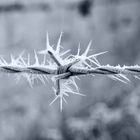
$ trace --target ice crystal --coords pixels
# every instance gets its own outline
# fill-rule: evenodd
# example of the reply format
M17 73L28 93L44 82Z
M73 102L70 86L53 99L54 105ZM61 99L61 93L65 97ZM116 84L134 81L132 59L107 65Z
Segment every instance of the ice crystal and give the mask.
M0 56L0 72L11 73L15 74L16 76L16 81L19 81L23 76L27 80L31 87L33 87L34 82L39 80L40 81L45 85L49 78L53 81L54 85L53 89L55 93L55 97L54 100L49 104L51 105L57 100L59 99L60 103L60 108L62 111L63 107L63 102L67 104L67 98L71 94L83 96L85 96L84 94L80 93L76 81L79 77L79 75L85 75L90 74L94 76L95 74L99 74L106 75L110 78L114 80L120 81L124 83L129 83L130 81L127 75L130 74L135 77L135 78L140 79L140 66L137 65L133 66L125 66L125 65L121 67L120 65L116 66L111 66L108 64L104 66L100 63L97 57L103 54L107 53L107 51L89 55L89 53L91 50L91 46L92 42L90 41L85 50L82 54L79 42L78 50L76 55L73 55L69 54L70 50L68 50L64 51L62 44L61 46L61 41L63 33L61 32L55 47L55 45L50 45L48 32L46 35L46 49L39 52L34 51L34 60L32 63L30 58L30 54L28 54L26 58L23 51L17 58L15 57L11 54L10 58L10 63L9 63L5 60L3 56ZM43 56L43 60L41 62L40 60L40 56Z

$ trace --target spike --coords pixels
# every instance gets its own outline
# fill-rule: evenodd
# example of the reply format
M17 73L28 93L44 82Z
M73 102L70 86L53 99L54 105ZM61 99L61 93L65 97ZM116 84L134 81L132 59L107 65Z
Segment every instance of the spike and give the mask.
M35 50L34 50L35 62L34 66L35 65L39 65L39 62L37 54Z
M63 97L64 102L67 104L67 102L65 98Z
M61 45L60 45L63 32L62 33L61 31L60 36L58 40L56 49L56 53L59 54L60 52Z
M80 49L81 51L80 45L80 41L78 47L77 56L81 55L80 54Z
M53 101L49 104L51 106L59 97L59 95L55 97Z
M60 54L60 57L65 55L70 52L70 49Z
M42 51L39 52L39 54L47 54L49 50L50 51L52 52L53 50L51 46L50 47L49 38L48 31L46 34L46 49Z
M84 57L86 57L87 56L89 51L90 51L90 46L91 48L92 41L90 41L88 45L86 50L85 51L82 55Z
M89 56L89 58L96 57L103 54L107 53L109 51L105 51L103 52L102 52L95 54Z
M63 95L61 96L60 94L60 109L62 112L63 108Z

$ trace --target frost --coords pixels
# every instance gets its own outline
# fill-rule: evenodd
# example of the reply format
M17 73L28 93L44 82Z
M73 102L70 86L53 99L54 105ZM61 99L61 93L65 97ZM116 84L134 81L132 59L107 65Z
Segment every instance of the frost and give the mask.
M61 46L61 41L63 33L61 32L55 47L55 45L50 45L48 32L46 35L46 49L39 52L34 51L34 61L31 63L30 53L29 55L28 53L26 58L23 51L16 59L11 53L10 58L10 63L9 63L5 60L3 56L0 56L0 72L11 73L16 75L16 82L18 82L23 76L27 81L32 88L35 81L41 81L41 83L45 85L50 79L54 84L54 85L53 89L55 93L55 97L54 100L49 104L51 105L56 101L59 99L60 103L60 108L62 111L63 107L63 103L67 103L67 98L68 98L70 94L85 96L84 94L80 93L78 86L76 82L76 79L78 79L80 75L86 75L90 74L93 76L97 74L106 75L110 78L124 83L129 83L130 81L128 77L127 76L128 74L140 80L140 66L137 65L133 66L125 66L125 65L121 67L120 65L116 66L111 66L108 64L104 66L100 63L97 57L103 54L107 53L107 51L89 55L91 48L92 41L90 41L85 50L82 54L79 42L78 50L76 55L69 54L71 50L68 50L64 51L62 44ZM40 60L40 56L42 56L44 60L40 61ZM48 57L49 55L49 59L47 59Z

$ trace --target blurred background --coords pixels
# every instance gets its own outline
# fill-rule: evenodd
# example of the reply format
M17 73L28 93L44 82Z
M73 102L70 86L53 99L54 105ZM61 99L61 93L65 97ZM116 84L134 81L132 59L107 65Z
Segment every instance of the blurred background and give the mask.
M132 82L129 84L124 84L120 82L112 80L104 76L86 77L82 77L78 84L81 93L86 94L86 97L70 96L68 100L68 104L64 105L63 111L61 113L59 106L59 102L55 102L51 107L49 104L53 99L54 95L51 82L46 84L45 86L40 83L35 83L34 88L31 88L23 78L17 85L14 78L1 73L0 78L0 139L3 140L140 140L140 81L131 77L130 78ZM25 49L25 53L29 53L33 54L34 49L38 51L45 48L45 39L46 31L48 31L51 44L55 44L57 41L61 31L64 31L62 42L64 49L71 49L72 54L76 54L79 41L81 44L82 51L84 51L89 41L92 40L93 44L92 45L93 53L96 53L104 51L109 51L108 53L98 58L102 65L108 64L113 65L121 64L121 66L126 65L131 65L140 64L140 0L0 0L0 54L3 55L6 60L9 61L9 54L13 54L16 56Z

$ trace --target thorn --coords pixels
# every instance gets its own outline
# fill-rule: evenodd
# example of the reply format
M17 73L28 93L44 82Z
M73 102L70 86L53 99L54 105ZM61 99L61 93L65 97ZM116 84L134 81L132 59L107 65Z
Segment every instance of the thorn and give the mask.
M125 75L121 74L118 75L120 76L126 80L126 81L131 82Z
M107 53L109 51L105 51L103 52L97 53L89 56L89 58L96 57L103 54Z
M97 66L101 66L100 62L95 58L93 58L95 60L90 59L92 58L88 58L86 59L89 60L89 61Z
M87 56L91 46L92 42L91 40L88 45L86 50L85 51L82 55L82 56L86 57Z
M35 60L35 64L33 65L39 65L39 62L37 54L35 50L34 49Z
M51 106L59 97L60 96L56 96L53 101L49 104Z
M79 89L74 78L71 78L70 80L71 82L74 86L79 93Z
M48 31L46 34L46 49L37 53L42 54L47 54L49 50L50 51L52 52L53 50L51 46L50 47L49 38Z
M123 83L128 84L127 82L123 80L118 77L116 76L118 75L110 75L107 77L109 77L114 80L117 80Z
M67 102L65 98L63 97L64 102L67 104Z
M136 75L134 77L139 80L140 80L140 77Z
M61 31L60 36L58 40L56 49L56 53L59 54L60 52L61 45L60 45L63 32L62 33Z
M44 54L42 65L45 65L46 63L46 54Z
M80 50L81 50L80 46L80 42L79 42L77 54L76 56L79 56L80 54Z
M43 75L44 79L48 82L49 82L47 75Z
M23 56L25 52L26 51L22 51L19 55L17 59L15 60L20 62L21 58L23 58Z
M48 50L50 46L49 40L49 36L47 31L46 36L46 49Z
M27 61L27 65L30 66L30 54L28 54L27 58L28 56Z
M3 64L4 63L6 66L7 64L7 63L5 59L1 56L0 57L0 58Z
M60 95L60 109L62 113L63 107L63 96L61 97Z
M87 95L77 92L72 91L70 92L76 95L85 96Z
M87 68L92 68L86 61L82 62L87 66L89 67Z
M71 51L70 49L60 54L61 57L65 55Z
M13 55L12 54L10 55L11 59L11 63L13 66L16 62L15 61L17 60L15 60Z
M38 75L39 80L45 85L46 84L43 76L42 75Z

